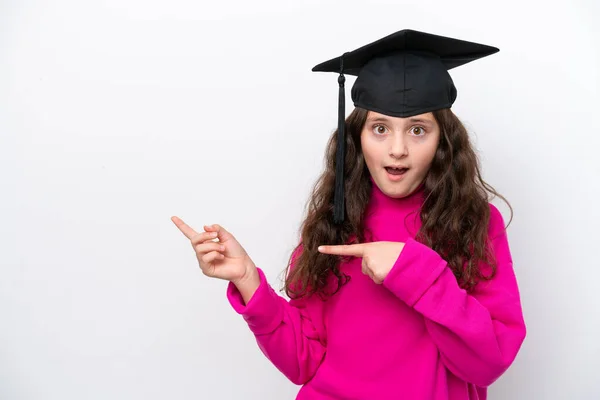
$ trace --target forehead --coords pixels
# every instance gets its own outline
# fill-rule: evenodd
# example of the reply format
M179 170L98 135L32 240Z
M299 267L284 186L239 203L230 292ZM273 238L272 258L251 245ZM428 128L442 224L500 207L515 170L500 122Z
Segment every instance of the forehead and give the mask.
M435 119L432 112L425 113L416 115L409 117L396 117L383 114L373 111L369 110L367 114L367 121L384 121L392 123L400 123L420 122L432 124L435 124Z

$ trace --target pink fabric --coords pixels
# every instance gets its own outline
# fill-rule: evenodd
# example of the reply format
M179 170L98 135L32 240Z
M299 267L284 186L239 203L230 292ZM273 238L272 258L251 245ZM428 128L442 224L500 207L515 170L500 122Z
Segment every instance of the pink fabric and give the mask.
M234 310L243 316L263 353L291 381L302 386L296 399L327 400L339 399L472 400L486 400L487 388L511 365L526 335L519 294L503 219L497 208L490 203L491 215L489 230L498 265L496 277L491 281L481 283L469 293L461 289L446 262L432 249L413 239L421 223L417 210L423 199L422 187L408 197L396 199L387 196L373 183L372 197L367 209L366 224L373 234L372 241L397 241L407 243L382 285L378 285L361 272L361 261L358 257L340 266L352 278L339 292L325 302L316 297L288 301L277 294L266 280L263 271L259 269L260 286L246 306L236 287L230 283L226 294Z

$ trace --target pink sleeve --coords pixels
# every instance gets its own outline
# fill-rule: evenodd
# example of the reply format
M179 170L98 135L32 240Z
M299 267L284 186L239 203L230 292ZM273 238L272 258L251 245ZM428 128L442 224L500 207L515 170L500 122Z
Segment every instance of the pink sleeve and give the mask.
M312 378L321 362L325 353L326 347L324 325L322 319L322 307L319 298L288 300L278 295L268 283L262 270L258 269L260 280L260 285L246 306L242 297L235 285L229 283L227 290L227 298L236 312L242 315L255 337L259 347L266 357L291 381L296 384L303 384Z
M497 262L496 276L490 281L482 281L470 293L460 288L451 270L437 252L411 238L406 243L395 264L382 284L393 293L424 316L427 330L439 349L442 361L450 371L463 380L481 387L487 387L500 377L513 362L527 334L520 301L520 297L502 216L496 207L490 203L491 212L489 232Z

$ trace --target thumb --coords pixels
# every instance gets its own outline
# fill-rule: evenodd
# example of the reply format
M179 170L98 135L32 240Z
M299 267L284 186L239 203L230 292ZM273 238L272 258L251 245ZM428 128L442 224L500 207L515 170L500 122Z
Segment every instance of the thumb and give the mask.
M218 237L219 241L223 242L229 240L235 240L235 237L229 232L224 228L218 224L214 224L209 226L204 226L205 230L209 231L210 232L216 232Z

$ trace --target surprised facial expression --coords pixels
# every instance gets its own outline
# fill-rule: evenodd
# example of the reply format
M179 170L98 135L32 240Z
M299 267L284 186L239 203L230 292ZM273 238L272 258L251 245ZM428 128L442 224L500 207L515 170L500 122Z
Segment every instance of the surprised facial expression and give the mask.
M390 197L399 198L409 195L418 187L426 176L436 152L440 137L440 131L439 126L431 112L404 118L390 116L371 111L369 111L361 135L361 145L366 164L373 179L380 189Z

